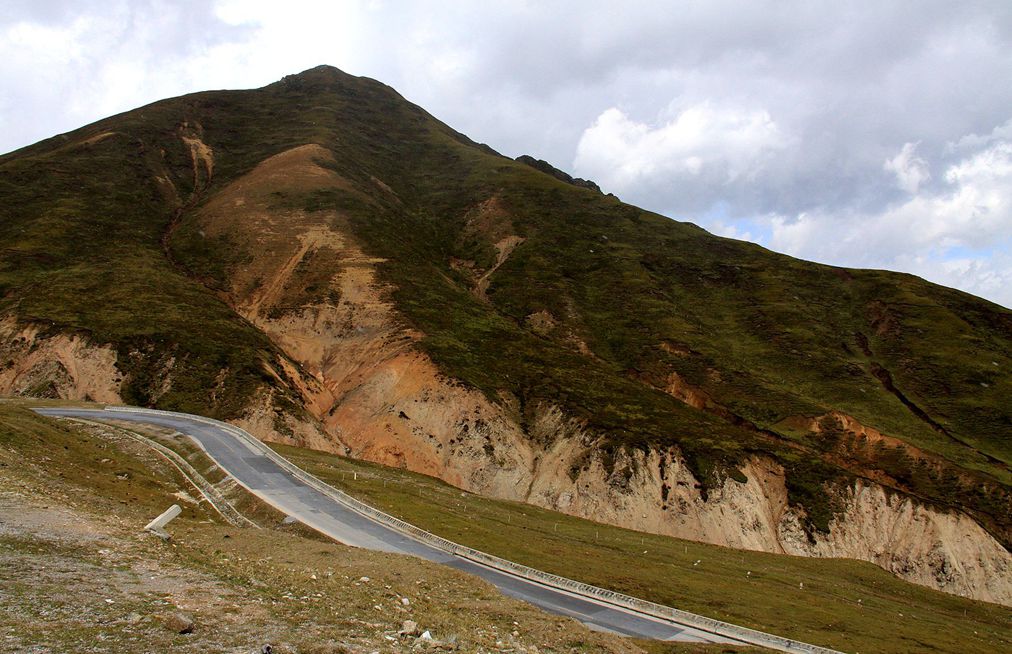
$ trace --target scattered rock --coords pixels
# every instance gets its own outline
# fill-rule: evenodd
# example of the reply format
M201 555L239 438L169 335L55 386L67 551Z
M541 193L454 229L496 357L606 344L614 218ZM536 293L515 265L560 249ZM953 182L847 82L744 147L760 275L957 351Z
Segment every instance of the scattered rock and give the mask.
M446 641L438 640L433 638L430 631L426 630L416 640L412 648L416 650L437 650L452 651L458 648L456 635L451 636ZM404 625L410 624L415 626L415 623L407 620Z
M123 620L125 623L131 626L135 626L143 621L143 616L136 612L132 612L123 618Z
M188 634L192 633L195 625L193 619L187 614L180 612L174 612L161 617L161 622L166 629L180 634Z
M146 533L150 534L166 542L171 541L171 535L167 532L162 529L151 528L153 529L147 529ZM226 538L228 537L226 534Z
M514 160L520 162L547 174L559 180L572 185L593 190L602 194L600 187L593 181L573 177L567 173L556 168L546 161L537 159L529 155L521 155Z

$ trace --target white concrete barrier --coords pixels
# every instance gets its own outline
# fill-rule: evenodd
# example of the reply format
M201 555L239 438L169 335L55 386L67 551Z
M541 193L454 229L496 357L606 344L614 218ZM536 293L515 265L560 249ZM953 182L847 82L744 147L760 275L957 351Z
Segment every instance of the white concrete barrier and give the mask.
M181 514L182 510L179 505L174 504L159 516L153 520L145 527L145 531L151 532L160 537L167 540L170 536L164 529L169 522L176 517Z

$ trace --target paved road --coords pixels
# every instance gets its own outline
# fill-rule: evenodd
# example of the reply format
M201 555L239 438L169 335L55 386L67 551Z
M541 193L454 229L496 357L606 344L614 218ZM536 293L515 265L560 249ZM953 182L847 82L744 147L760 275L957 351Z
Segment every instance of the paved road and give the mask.
M672 624L507 574L433 548L359 514L295 477L248 443L214 425L174 415L162 415L110 410L67 408L37 408L36 412L48 416L87 418L93 420L120 420L168 427L187 435L197 442L218 465L242 485L269 504L328 536L346 544L376 550L412 555L447 565L479 577L493 584L507 595L523 600L554 613L572 617L594 628L626 635L653 639L698 642L733 642L712 634Z

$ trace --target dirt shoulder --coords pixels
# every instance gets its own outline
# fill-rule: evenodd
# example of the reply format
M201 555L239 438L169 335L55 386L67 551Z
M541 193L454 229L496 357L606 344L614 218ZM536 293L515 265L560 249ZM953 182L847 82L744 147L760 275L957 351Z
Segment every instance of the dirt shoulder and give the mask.
M403 652L442 648L470 652L640 652L638 643L611 635L592 632L572 620L550 616L521 602L506 598L488 584L446 568L409 557L364 551L319 539L267 512L253 512L262 529L232 527L205 503L182 502L178 493L189 490L176 469L140 443L99 428L49 422L7 405L0 407L0 580L0 645L6 651L47 652L131 652L144 651L255 652L269 642L276 652ZM146 521L174 502L185 506L183 514L169 525L173 540L166 542L140 531Z

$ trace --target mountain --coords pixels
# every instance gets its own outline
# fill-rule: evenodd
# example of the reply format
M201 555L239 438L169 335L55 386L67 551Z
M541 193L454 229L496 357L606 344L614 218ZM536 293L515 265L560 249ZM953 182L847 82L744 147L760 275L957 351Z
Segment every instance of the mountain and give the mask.
M432 474L464 488L640 529L766 551L868 559L920 584L1012 604L1012 401L1012 312L976 297L900 273L839 268L801 261L630 206L534 157L506 158L446 126L381 83L320 66L257 90L204 92L157 102L0 157L0 271L1 393L144 404L233 420L269 440L292 442Z

